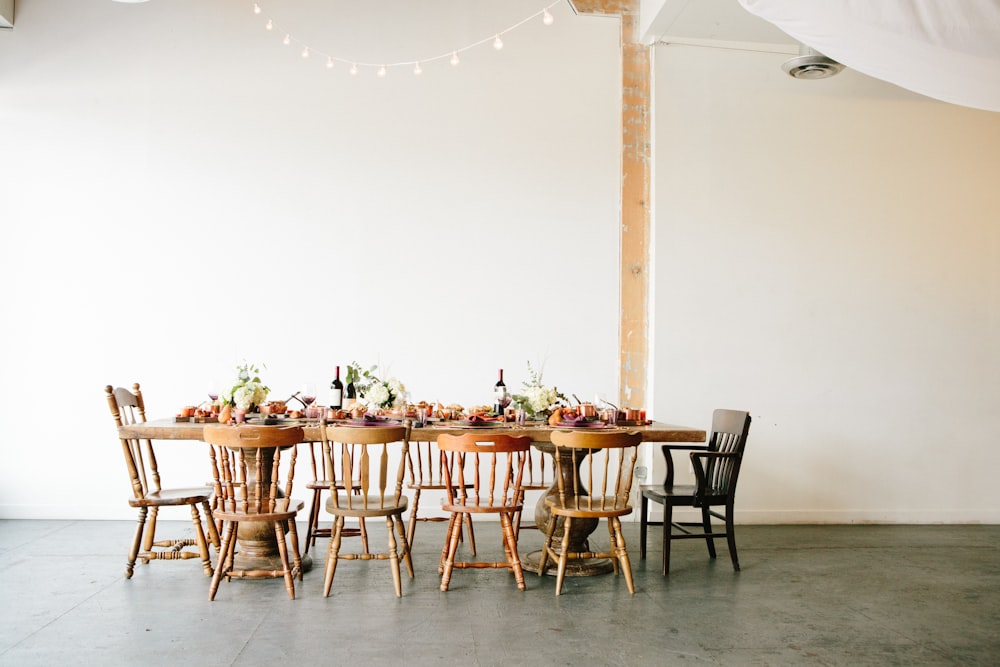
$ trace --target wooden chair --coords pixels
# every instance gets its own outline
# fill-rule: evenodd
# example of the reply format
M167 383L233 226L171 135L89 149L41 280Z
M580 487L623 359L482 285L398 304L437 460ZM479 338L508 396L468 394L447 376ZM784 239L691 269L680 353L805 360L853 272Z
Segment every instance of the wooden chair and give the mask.
M310 503L310 509L303 553L307 554L311 546L315 546L316 538L328 538L332 536L332 528L320 526L320 516L322 505L322 494L330 490L330 481L325 476L325 468L323 464L322 443L318 441L308 442L312 479L305 484L306 489L312 492ZM361 536L364 550L368 550L367 533L363 519L359 519L359 528L345 528L341 536ZM343 482L335 479L334 483L337 489L343 489ZM359 494L360 489L354 488L354 492Z
M422 517L418 516L419 501L423 490L445 491L447 487L444 477L444 461L436 442L426 441L411 442L408 455L409 477L407 488L413 491L412 505L409 515L407 534L407 540L412 550L417 522L441 522L450 521L450 517L434 516ZM476 547L471 515L466 515L465 527L468 533L469 547L472 555L476 556ZM464 539L464 531L460 530L460 539Z
M148 564L150 560L170 560L200 558L206 575L212 576L211 558L206 541L198 505L204 509L209 538L213 546L219 549L220 541L209 502L212 494L211 486L201 486L189 488L162 488L153 446L151 440L125 439L120 440L133 493L128 505L139 509L138 524L128 556L125 577L132 578L136 559ZM134 383L131 391L124 388L107 385L105 389L108 404L116 426L120 427L146 421L143 399L139 384ZM159 508L164 507L190 505L192 521L195 529L195 539L171 539L157 540L155 535ZM197 552L185 549L191 546L197 547Z
M640 551L641 559L646 557L647 525L663 525L663 553L662 560L663 576L669 573L671 541L679 539L705 539L711 559L716 558L714 538L726 537L734 570L740 570L735 540L733 516L736 487L751 420L749 412L719 409L714 411L708 451L690 452L696 483L692 485L641 485ZM695 507L701 510L702 518L701 522L675 522L672 518L673 507ZM654 522L647 520L648 501L664 505L664 521ZM724 532L716 532L711 521L713 517L724 522ZM664 456L671 456L668 450L664 449ZM723 507L722 513L712 507Z
M327 426L324 420L320 425L326 480L343 480L343 489L331 483L325 510L335 517L327 554L324 583L324 596L329 597L338 561L343 560L390 560L396 597L401 597L400 557L405 562L409 576L414 577L406 530L401 517L408 507L408 499L402 492L407 464L409 428L405 426L373 427ZM342 540L346 518L364 519L384 516L388 533L388 551L379 553L371 552L365 544L360 553L341 553ZM398 443L399 460L395 475L389 475L390 446ZM401 546L397 541L392 531L395 525ZM345 491L356 487L360 489L360 494Z
M538 574L543 575L549 557L558 562L556 594L560 596L568 559L613 558L616 574L619 570L624 574L630 594L634 594L633 576L619 517L632 513L630 501L631 483L639 445L642 439L641 433L615 430L610 432L554 431L551 437L555 450L558 496L546 500L552 515L547 527L545 543L539 561ZM576 519L602 519L607 519L610 541L610 550L605 552L569 552L571 522ZM561 548L553 546L553 537L559 517L564 520ZM567 479L574 481L571 488L566 488ZM573 470L563 470L566 465L572 465Z
M241 522L265 522L271 524L277 543L286 589L291 600L295 598L294 578L303 578L296 526L296 515L304 506L304 502L291 498L297 454L297 444L303 440L303 429L299 427L232 425L206 425L202 438L208 443L215 490L214 516L223 522L224 532L218 560L209 593L209 600L214 600L221 578L270 578L276 575L276 571L249 568L241 569L234 565L238 529ZM285 471L287 477L283 490L279 485L283 449L289 449ZM292 560L290 564L285 535L286 526L291 546Z
M515 437L504 435L480 435L472 433L459 436L443 434L438 437L437 443L444 461L443 476L447 497L441 508L450 515L447 535L442 553L439 571L442 575L440 591L448 591L453 568L503 568L512 570L519 590L525 590L523 571L517 547L517 534L513 525L514 517L521 511L523 494L521 487L522 476L531 441L527 436ZM470 523L473 515L496 514L500 520L505 559L499 562L455 561L464 519Z

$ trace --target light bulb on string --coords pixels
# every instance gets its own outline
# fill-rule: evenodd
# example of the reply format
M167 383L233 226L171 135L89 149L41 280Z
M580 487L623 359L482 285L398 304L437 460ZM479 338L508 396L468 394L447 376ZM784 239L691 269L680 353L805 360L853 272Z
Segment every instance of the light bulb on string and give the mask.
M416 62L413 71L415 75L419 75L422 74L422 69L421 64L418 62Z
M304 59L308 59L310 55L310 52L308 47L304 47L301 53L301 57Z
M552 25L554 21L553 15L546 8L543 12L543 24L547 26Z
M457 51L455 53L454 51L450 60L450 64L453 66L457 66L460 62Z
M328 56L326 63L326 67L331 70L334 66L334 62L332 58Z
M261 14L261 8L258 3L254 3L253 8L253 13L258 15Z
M350 74L355 75L359 74L358 73L358 67L356 63L352 63L352 65L350 69Z
M286 34L282 40L284 45L290 45L291 41L290 35Z
M377 73L378 77L383 78L385 77L387 73L387 69L385 65L381 65Z
M267 22L265 25L265 29L269 31L273 31L273 21L269 18Z
M504 45L500 35L497 35L493 43L494 50L502 50Z

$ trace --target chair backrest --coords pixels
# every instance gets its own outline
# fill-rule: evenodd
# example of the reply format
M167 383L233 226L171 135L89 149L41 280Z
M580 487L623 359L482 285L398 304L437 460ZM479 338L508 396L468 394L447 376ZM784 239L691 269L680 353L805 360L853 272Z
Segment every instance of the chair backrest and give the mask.
M445 489L444 466L445 458L440 456L440 451L435 441L413 441L409 442L408 459L409 486L413 488L432 489Z
M237 425L212 424L203 429L203 438L210 446L210 458L212 465L215 509L232 513L255 514L274 512L282 498L290 498L292 493L298 443L303 441L304 433L302 427ZM286 468L287 479L282 489L280 485L280 471L283 449L289 449Z
M617 510L629 507L632 479L637 458L638 447L642 440L641 433L617 430L604 432L572 431L554 431L550 437L556 451L558 499L562 507L580 510ZM567 480L572 480L572 485L567 487ZM573 473L578 468L579 476Z
M436 442L442 454L441 459L447 462L443 467L444 480L449 504L460 504L468 506L517 508L521 495L520 491L525 464L532 440L526 436L490 435L470 433L461 435L441 434Z
M713 414L708 453L691 452L697 483L695 504L699 506L704 504L715 503L734 494L751 422L750 412L724 409L716 409Z
M121 438L120 440L134 496L137 500L160 490L160 480L154 451L150 440L129 439ZM107 401L116 427L146 422L144 404L139 383L134 383L131 391L122 387L114 388L110 385L105 387Z
M326 478L330 483L331 501L335 508L365 510L399 505L406 473L409 443L409 426L367 427L329 426L322 419L320 429ZM390 454L397 449L399 458L395 475L389 476ZM345 489L355 489L361 493L340 493L334 481L338 479Z

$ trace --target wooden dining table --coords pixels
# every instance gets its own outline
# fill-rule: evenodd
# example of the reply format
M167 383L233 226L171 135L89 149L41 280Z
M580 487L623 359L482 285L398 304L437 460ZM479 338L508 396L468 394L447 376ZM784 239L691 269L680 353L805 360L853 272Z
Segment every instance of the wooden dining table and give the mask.
M471 431L484 434L528 435L538 450L554 455L555 449L551 442L551 433L561 428L542 423L528 423L524 425L497 422L488 426L468 426L454 421L438 421L419 427L414 426L410 433L410 442L435 441L440 434L462 435ZM643 441L659 444L665 456L668 483L673 480L673 463L671 455L672 450L703 450L707 448L705 431L697 428L653 421L643 425L624 425L619 428L641 433ZM120 438L137 439L191 441L201 441L205 423L192 420L181 421L171 418L124 425L118 428ZM251 553L258 567L272 558L276 564L275 570L280 570L280 558L272 532L273 554L265 530L258 539L240 540L241 547ZM587 576L611 571L614 565L608 560L583 559L575 562L567 569L566 576ZM590 552L587 540L598 524L594 521L573 523L570 538L570 550L578 552ZM554 482L549 490L539 498L535 508L535 523L544 531L551 517L545 500L559 492ZM277 423L303 427L305 442L315 442L321 440L318 420L283 420ZM564 474L576 476L576 483L581 483L578 470L569 465L563 465ZM537 558L537 553L525 555L526 565L530 568ZM308 569L311 563L304 559L303 570ZM575 482L571 479L564 479L567 486ZM555 534L560 535L560 529L557 525Z

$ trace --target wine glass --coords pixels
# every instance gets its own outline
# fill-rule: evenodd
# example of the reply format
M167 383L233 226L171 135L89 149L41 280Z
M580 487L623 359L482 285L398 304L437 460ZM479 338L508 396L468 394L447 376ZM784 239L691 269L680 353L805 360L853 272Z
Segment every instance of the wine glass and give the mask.
M498 405L500 409L500 416L504 416L507 406L511 404L512 398L511 394L507 392L505 387L502 392L503 393L498 393L496 399Z
M306 408L307 408L315 402L317 395L315 384L310 383L306 383L302 388L300 392L300 397Z

